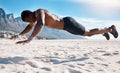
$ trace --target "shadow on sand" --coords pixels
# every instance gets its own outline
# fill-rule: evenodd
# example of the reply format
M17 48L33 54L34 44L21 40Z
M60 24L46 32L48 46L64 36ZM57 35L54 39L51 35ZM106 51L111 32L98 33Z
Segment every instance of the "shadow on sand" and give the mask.
M0 58L0 64L12 64L17 63L24 60L28 60L26 58L17 56L15 57L10 57L4 58Z
M81 58L77 58L69 59L61 61L53 59L51 59L51 62L53 62L53 64L59 64L64 63L71 62L84 61L89 59L90 58L83 57Z
M84 61L90 59L86 57L76 58L70 58L62 60L60 59L62 58L56 57L47 56L49 57L44 56L46 57L34 57L34 59L42 59L40 60L44 59L45 61L45 59L49 61L46 62L50 62L54 64L60 64L64 63L71 62Z

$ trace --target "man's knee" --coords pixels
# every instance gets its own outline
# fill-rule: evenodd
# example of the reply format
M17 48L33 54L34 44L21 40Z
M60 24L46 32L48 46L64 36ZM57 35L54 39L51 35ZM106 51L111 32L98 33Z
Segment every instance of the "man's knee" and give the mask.
M94 35L90 33L90 31L86 31L83 35L84 36L91 36Z
M98 31L100 29L96 28L91 30L89 31L91 32Z

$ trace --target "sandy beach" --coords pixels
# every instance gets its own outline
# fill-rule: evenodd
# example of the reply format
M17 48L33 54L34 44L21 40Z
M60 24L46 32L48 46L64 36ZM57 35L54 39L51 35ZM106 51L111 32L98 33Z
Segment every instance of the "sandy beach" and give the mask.
M108 41L106 40L34 40L28 44L24 45L16 45L15 42L19 40L13 41L4 39L0 39L0 73L120 73L120 40L112 40Z

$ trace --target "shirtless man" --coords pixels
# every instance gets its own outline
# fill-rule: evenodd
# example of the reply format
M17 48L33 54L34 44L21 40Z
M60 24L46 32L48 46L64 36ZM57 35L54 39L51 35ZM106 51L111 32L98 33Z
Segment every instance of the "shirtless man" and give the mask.
M74 19L72 17L68 17L60 18L57 16L53 14L52 14L48 11L44 9L39 9L37 10L33 12L32 12L28 10L26 10L21 13L21 17L23 21L28 22L29 22L29 23L25 29L18 35L12 36L11 39L15 39L19 37L17 36L20 36L21 34L21 36L27 33L35 26L35 27L31 35L27 40L15 42L18 44L22 44L29 43L40 31L43 26L47 26L53 28L64 30L65 30L73 34L77 35L86 36L90 36L98 34L103 34L103 36L105 36L108 41L110 38L108 32L110 33L116 38L118 37L118 33L116 29L115 25L113 25L107 28L101 29L97 29L99 28L92 29L88 31L86 31L85 27L79 23Z

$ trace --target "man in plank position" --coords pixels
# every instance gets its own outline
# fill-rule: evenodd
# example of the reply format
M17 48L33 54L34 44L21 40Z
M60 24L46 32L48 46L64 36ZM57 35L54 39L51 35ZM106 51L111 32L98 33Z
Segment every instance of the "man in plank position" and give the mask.
M44 9L39 9L33 12L29 11L30 10L25 10L21 13L21 17L23 21L28 22L29 22L29 23L25 29L18 35L12 36L11 39L15 39L19 37L17 36L20 36L21 34L21 36L27 33L35 26L35 27L31 35L27 40L15 42L18 44L22 44L20 43L24 44L29 42L39 33L41 29L44 25L49 27L58 29L65 30L73 34L77 35L86 36L90 36L94 35L101 34L106 37L107 41L108 39L109 41L110 37L108 33L110 33L116 38L118 37L118 33L116 29L115 25L113 25L107 28L101 29L97 29L99 28L92 29L88 31L86 30L84 26L79 23L74 19L71 17L67 17L61 18L53 14L52 14L48 11Z

